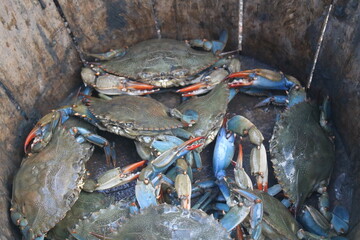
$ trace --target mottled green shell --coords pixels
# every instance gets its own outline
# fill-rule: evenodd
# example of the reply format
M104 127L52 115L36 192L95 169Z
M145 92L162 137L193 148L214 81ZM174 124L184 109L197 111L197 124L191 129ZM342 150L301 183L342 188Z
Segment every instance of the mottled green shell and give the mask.
M189 210L185 210L179 207L170 205L163 204L158 206L150 207L140 211L142 213L133 216L124 223L117 233L116 231L108 237L114 240L125 239L129 240L142 239L149 239L166 240L170 239L175 240L179 239L196 240L202 239L207 240L231 239L227 232L217 220L200 210L191 209Z
M263 213L262 230L262 234L269 239L285 240L294 239L292 240L298 239L296 235L297 231L300 229L300 225L297 222L294 217L286 207L278 200L267 193L262 191L254 190L254 192L258 197L262 199L263 205Z
M167 107L161 103L151 98L135 96L118 96L113 98L110 100L106 100L95 98L91 98L91 103L89 107L90 111L101 121L108 131L131 138L133 138L138 135L152 135L159 134L156 132L182 127L182 123L175 118L169 116Z
M291 107L281 114L279 121L275 125L272 139L270 141L270 151L275 174L285 193L294 204L295 202L296 207L300 207L308 196L319 187L321 182L327 184L333 169L333 165L335 160L334 146L319 123L318 109L307 102L303 102Z
M187 78L198 73L214 64L218 59L210 52L196 50L190 47L184 42L171 39L153 39L151 40L143 41L129 48L125 56L102 63L101 68L110 73L120 76L151 84L157 86L162 86L157 83L163 79L172 79L173 83L167 87L183 85Z
M204 96L193 98L185 102L177 108L183 113L187 110L193 110L199 113L199 119L197 123L190 127L185 129L190 132L194 134L196 137L201 136L206 136L206 142L204 147L211 142L215 138L218 131L221 126L226 112L229 100L229 89L226 83L220 83L210 92ZM203 147L199 147L202 149Z
M85 240L97 240L99 239L90 234L90 232L100 234L105 236L109 236L112 232L117 231L125 220L126 218L130 217L129 202L123 201L119 201L119 202L112 204L108 207L100 210L91 214L91 216L83 220L80 220L76 225L71 231L71 232L76 234L81 237Z
M85 162L91 157L93 150L93 146L88 143L78 143L74 137L65 129L61 128L57 128L49 144L42 150L38 153L34 153L23 159L21 166L14 179L13 185L12 208L12 213L19 213L26 219L30 227L35 235L40 235L47 232L66 215L66 213L73 205L78 198L85 174Z
M48 239L61 240L65 239L69 237L69 229L72 229L79 220L84 218L90 216L91 213L98 211L101 209L106 208L115 201L113 197L105 195L101 193L91 193L81 192L78 199L71 209L72 210L68 211L64 219L61 220L53 229L48 232L47 237Z

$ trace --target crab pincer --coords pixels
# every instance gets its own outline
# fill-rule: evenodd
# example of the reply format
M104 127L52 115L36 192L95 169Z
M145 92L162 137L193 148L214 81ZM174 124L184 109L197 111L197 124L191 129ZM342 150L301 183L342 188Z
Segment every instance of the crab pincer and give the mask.
M283 74L282 72L278 72L266 69L254 69L231 73L226 79L235 79L229 83L229 87L235 88L239 86L239 91L250 95L261 96L269 96L254 107L261 107L266 105L273 104L279 106L287 106L289 103L289 98L287 93L292 89L301 86L301 83L295 78L289 75ZM274 90L281 91L286 91L286 95L273 95L270 91Z
M135 193L139 204L141 208L144 208L151 205L157 205L157 196L156 189L159 189L159 185L165 181L169 181L162 173L166 171L176 160L180 158L186 154L190 151L199 147L204 143L194 144L194 143L204 138L205 137L197 137L189 140L185 142L180 145L167 150L155 159L153 161L149 162L147 167L142 170L138 179L135 189ZM183 204L185 207L189 205L191 194L191 187L190 192L188 191L187 182L181 182L176 185L181 186L182 189L179 189L183 196Z
M38 152L42 150L51 140L53 136L55 129L59 127L67 121L72 113L73 109L69 106L66 106L46 115L38 121L36 125L31 131L27 137L24 144L24 150L26 154L29 150L32 152ZM110 143L104 138L83 127L77 126L73 126L68 129L71 134L76 137L77 141L81 143L87 141L104 149L107 164L110 165L110 160L112 160L115 166L116 159L116 154L113 148ZM31 143L31 146L28 145Z
M140 172L134 172L137 168L141 167L145 164L147 163L146 159L138 162L129 165L122 168L117 167L107 171L96 180L96 181L91 179L87 180L84 185L83 188L85 191L90 192L104 190L111 188L112 188L126 184L138 178L140 174Z
M94 75L94 71L89 68L82 68L81 75L83 80L85 84L95 88L100 93L107 95L145 95L153 93L160 90L152 85L135 81L114 75L106 75L98 76ZM95 69L94 67L91 68Z
M244 117L239 115L233 117L227 121L227 129L241 136L249 136L250 142L255 145L251 152L250 158L251 168L252 174L256 176L258 189L261 190L266 191L268 187L268 172L267 157L265 148L263 144L264 138L262 134L252 122Z

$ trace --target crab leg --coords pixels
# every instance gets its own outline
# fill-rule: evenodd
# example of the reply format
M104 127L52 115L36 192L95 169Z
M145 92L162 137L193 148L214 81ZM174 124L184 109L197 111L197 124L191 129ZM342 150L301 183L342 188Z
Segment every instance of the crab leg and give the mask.
M80 138L78 137L76 138L78 142L82 142L87 141L98 146L103 148L105 152L106 160L107 164L110 165L110 158L113 162L114 166L116 162L116 154L115 150L111 147L110 143L104 138L98 135L94 134L88 130L84 128L80 127L72 127L70 130L71 133L76 136L77 135L82 135L80 136L84 138Z

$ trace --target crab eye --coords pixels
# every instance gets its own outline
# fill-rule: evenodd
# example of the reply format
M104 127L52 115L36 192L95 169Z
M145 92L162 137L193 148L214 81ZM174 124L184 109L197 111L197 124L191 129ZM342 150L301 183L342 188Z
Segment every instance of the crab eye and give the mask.
M133 123L123 123L122 125L127 128L132 128L133 127Z
M140 74L139 72L139 77L143 79L148 79L152 78L152 74L147 72L141 72Z

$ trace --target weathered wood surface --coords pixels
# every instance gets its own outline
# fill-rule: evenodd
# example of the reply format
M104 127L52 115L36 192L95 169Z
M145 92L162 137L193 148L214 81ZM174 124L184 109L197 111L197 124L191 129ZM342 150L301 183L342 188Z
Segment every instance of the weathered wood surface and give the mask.
M151 1L147 0L143 1L139 0L107 0L109 1L97 0L92 1L84 0L75 0L73 1L59 0L60 5L78 43L81 51L88 52L102 52L122 47L129 46L140 41L156 38L156 29Z
M324 87L331 97L332 103L333 113L336 125L341 135L353 164L354 165L348 167L353 171L353 175L355 179L354 188L353 208L351 212L351 223L355 224L360 221L360 209L357 204L360 202L360 190L359 186L360 182L359 172L360 168L360 163L359 159L360 153L360 123L358 119L360 115L360 44L360 30L358 24L360 20L360 6L358 1L346 1L336 1L333 11L330 17L322 48L320 54L316 72L314 74L314 86Z
M223 1L213 0L209 1L201 0L184 1L148 0L143 1L121 0L114 0L106 1L100 0L92 1L80 0L70 1L60 0L59 2L66 18L79 44L80 49L85 52L101 52L116 48L128 46L144 40L158 37L156 20L162 37L180 39L200 38L217 39L219 34L222 29L228 29L230 37L228 49L236 49L238 40L238 0Z
M16 169L19 165L23 154L22 145L25 137L36 119L58 105L80 82L79 74L80 66L79 58L62 20L52 0L43 1L46 9L43 9L38 1L16 1L4 0L0 9L0 40L1 46L0 63L0 159L2 167L0 171L0 239L17 239L14 226L10 224L9 211L9 203L12 179Z
M293 75L303 81L306 80L310 73L318 39L326 8L330 2L325 0L311 1L295 1L297 0L286 1L244 0L243 47L242 47L244 55L248 55L266 63L270 64L286 73Z
M0 239L13 239L16 233L11 230L15 228L10 221L9 217L10 201L11 185L15 169L17 168L22 157L21 144L22 137L19 133L24 123L24 119L14 105L10 100L4 90L0 87L0 132L1 130L0 139L0 161L1 161L0 178Z
M227 29L229 33L229 40L226 49L229 50L234 50L238 48L238 39L239 31L238 27L239 19L239 1L237 0L220 1L216 0L208 0L210 1L200 0L180 1L174 0L153 0L154 4L155 14L159 23L162 37L167 38L172 38L181 40L188 39L197 38L218 39L220 33L223 29Z

